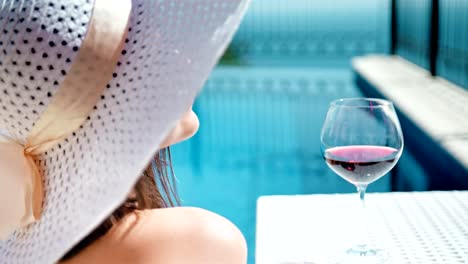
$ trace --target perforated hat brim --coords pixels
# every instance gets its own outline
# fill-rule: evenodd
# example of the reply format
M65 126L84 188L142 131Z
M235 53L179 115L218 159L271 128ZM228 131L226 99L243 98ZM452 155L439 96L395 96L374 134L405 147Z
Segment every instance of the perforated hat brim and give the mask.
M82 127L51 150L37 158L37 163L43 170L45 193L44 212L39 222L16 232L5 241L0 241L0 263L54 263L79 241L104 220L124 199L155 152L163 138L191 103L236 30L247 6L248 0L230 0L166 1L134 0L126 43L112 79L92 113ZM40 0L36 1L8 1L0 11L0 23L2 32L0 39L0 129L22 143L36 121L50 102L74 61L86 32L94 2L86 0L68 0L64 1Z

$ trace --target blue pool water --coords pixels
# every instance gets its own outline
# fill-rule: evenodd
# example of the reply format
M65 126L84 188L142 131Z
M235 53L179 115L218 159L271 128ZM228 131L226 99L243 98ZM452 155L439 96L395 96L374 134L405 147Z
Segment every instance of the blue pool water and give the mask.
M201 123L199 132L194 138L173 147L173 156L174 168L179 181L179 192L184 205L202 207L223 215L238 226L246 238L249 250L249 263L254 263L256 200L260 195L354 192L354 187L331 172L326 166L321 157L319 136L322 122L325 116L329 102L336 98L361 96L353 81L353 76L349 68L335 68L325 69L305 67L301 68L279 67L218 67L213 73L194 106ZM370 191L388 191L390 187L390 177L384 177L370 187Z

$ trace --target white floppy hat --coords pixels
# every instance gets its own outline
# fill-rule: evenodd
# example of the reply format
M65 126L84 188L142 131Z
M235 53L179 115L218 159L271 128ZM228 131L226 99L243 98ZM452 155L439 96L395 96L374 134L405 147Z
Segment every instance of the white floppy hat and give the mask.
M122 203L167 134L190 105L235 32L246 9L249 0L28 0L6 0L0 6L0 152L0 263L54 263L97 226Z

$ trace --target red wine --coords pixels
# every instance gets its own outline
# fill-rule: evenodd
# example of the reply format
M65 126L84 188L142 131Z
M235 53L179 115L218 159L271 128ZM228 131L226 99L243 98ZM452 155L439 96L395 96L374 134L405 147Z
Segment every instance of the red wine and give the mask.
M397 161L398 150L393 148L380 146L357 145L359 146L352 146L336 147L325 150L325 159L330 168L341 177L354 184L368 184L373 182L384 175L391 170Z

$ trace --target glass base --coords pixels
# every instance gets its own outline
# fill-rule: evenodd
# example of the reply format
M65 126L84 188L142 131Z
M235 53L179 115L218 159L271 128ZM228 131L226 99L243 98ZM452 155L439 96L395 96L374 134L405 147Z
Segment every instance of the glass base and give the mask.
M384 250L370 248L366 245L357 245L347 250L346 253L349 255L363 257L371 257L376 256L382 254L382 251Z
M388 259L388 255L386 253L383 249L378 249L372 248L367 245L357 245L337 255L332 262L336 264L351 264L355 263L364 264L381 264L386 263Z

